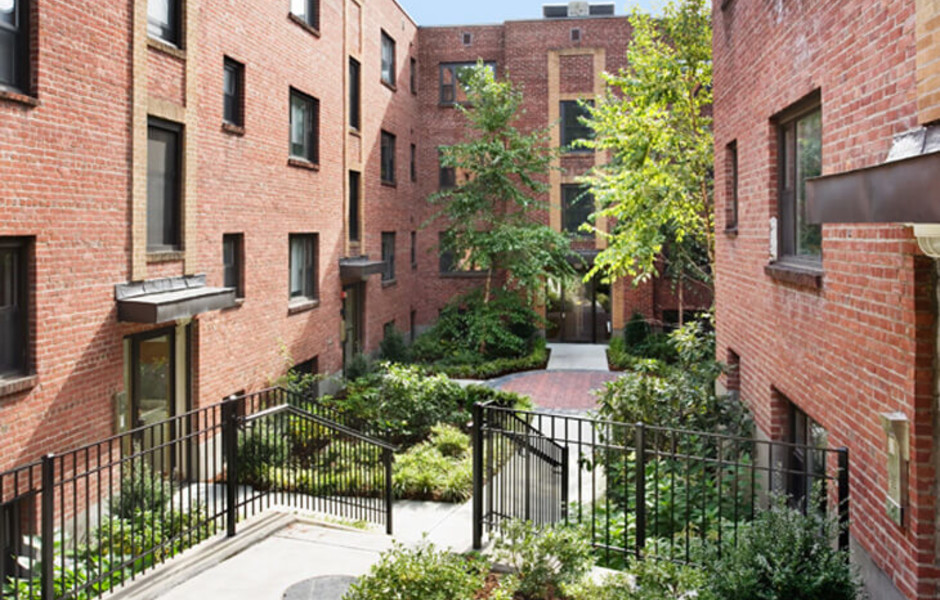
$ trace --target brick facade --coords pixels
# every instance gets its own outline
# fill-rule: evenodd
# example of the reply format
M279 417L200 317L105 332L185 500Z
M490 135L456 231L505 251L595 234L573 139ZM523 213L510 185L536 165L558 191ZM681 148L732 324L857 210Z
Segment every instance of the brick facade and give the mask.
M895 224L823 225L821 286L801 276L779 278L766 269L771 253L771 217L778 217L778 132L773 117L818 90L821 97L823 175L882 164L896 135L926 123L918 81L925 81L914 58L924 51L916 32L936 23L936 11L927 16L915 0L853 1L838 3L761 3L714 0L714 27L716 164L724 164L727 146L735 141L738 158L738 230L724 235L726 214L718 212L716 299L719 355L739 358L734 378L728 381L754 410L760 430L771 438L786 439L790 401L827 430L830 447L847 446L851 457L851 532L861 563L877 566L865 571L876 597L937 598L940 578L937 561L935 452L936 268L918 249L910 227ZM886 515L887 449L880 414L902 412L911 424L908 513L904 525L897 525ZM717 169L716 198L730 197L730 169Z

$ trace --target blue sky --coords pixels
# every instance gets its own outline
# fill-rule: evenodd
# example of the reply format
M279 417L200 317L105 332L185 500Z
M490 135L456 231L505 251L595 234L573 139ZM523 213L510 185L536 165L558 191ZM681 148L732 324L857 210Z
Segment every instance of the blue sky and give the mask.
M398 0L420 26L436 25L499 23L507 20L541 18L541 8L543 3L563 3L564 0ZM627 14L636 5L645 10L650 10L660 4L660 0L615 0L617 14Z

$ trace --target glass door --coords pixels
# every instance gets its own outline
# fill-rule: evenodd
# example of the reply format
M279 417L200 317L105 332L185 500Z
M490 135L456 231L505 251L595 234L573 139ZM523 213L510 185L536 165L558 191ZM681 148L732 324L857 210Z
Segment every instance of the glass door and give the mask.
M172 449L168 442L172 440L174 433L170 424L158 425L175 415L176 360L175 351L175 336L173 330L164 330L135 336L131 341L132 365L131 415L133 427L140 430L134 440L136 447L133 452L148 452L150 465L155 472L170 475L174 464Z
M343 314L344 318L343 331L343 354L344 368L362 350L361 335L362 311L362 283L343 287L344 298L343 303Z

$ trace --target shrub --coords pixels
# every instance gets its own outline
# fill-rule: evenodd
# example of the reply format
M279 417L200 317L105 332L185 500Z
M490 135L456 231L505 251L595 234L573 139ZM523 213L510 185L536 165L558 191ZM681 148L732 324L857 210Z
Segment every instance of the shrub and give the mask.
M426 541L414 548L408 548L397 542L391 550L383 553L378 561L371 569L369 574L359 579L344 596L342 600L474 600L477 591L483 587L487 571L485 562L477 558L467 558L439 550Z
M453 356L453 363L449 360L442 360L426 366L427 371L445 374L453 378L468 379L490 379L511 373L544 368L548 361L549 355L545 340L537 337L532 343L532 348L528 355L517 358L500 358L492 360L484 361L475 352L467 352L472 358L457 354Z
M631 349L638 348L644 344L647 338L651 333L651 329L643 314L637 311L633 313L632 317L625 327L623 339L627 349Z
M159 512L168 502L172 493L172 484L160 475L153 472L150 463L153 455L140 455L139 459L132 459L125 465L121 464L124 471L121 480L120 494L114 499L110 507L111 513L121 518L131 518L139 511Z
M500 407L513 408L520 410L531 410L533 406L530 397L513 392L501 390L487 386L472 384L463 388L464 397L463 400L463 405L469 412L476 403L493 402Z
M495 559L513 568L518 578L518 591L526 597L543 598L567 585L577 583L593 566L592 549L585 532L573 526L540 527L526 521L512 520L503 523L500 534L495 541L493 554Z
M287 441L277 433L271 422L258 423L246 430L238 439L237 453L238 465L237 475L239 482L264 490L271 488L276 483L271 476L270 468L285 465L290 451Z
M372 360L366 355L362 353L356 353L345 366L345 376L347 380L352 381L367 377L376 371L376 367Z
M469 453L470 447L470 437L455 427L448 425L439 424L439 425L432 427L432 432L429 441L443 456L450 458L459 458Z
M705 576L699 569L666 561L645 560L631 563L628 573L618 573L609 575L599 582L584 580L572 586L565 586L565 593L572 600L679 600L695 598L705 582Z
M394 363L407 363L411 362L411 352L402 334L398 329L393 327L388 331L383 339L380 343L380 356L382 360Z
M720 558L712 557L708 562L710 577L702 600L856 600L861 589L859 577L849 562L846 553L833 548L832 541L838 529L836 521L813 512L806 516L787 507L784 499L779 499L772 510L761 513L752 524L741 531L741 536L736 547L725 551Z
M472 462L470 454L470 437L452 426L438 425L433 428L429 440L410 449L398 457L394 466L393 484L397 497L424 500L428 499L449 502L460 502L468 499L472 493Z

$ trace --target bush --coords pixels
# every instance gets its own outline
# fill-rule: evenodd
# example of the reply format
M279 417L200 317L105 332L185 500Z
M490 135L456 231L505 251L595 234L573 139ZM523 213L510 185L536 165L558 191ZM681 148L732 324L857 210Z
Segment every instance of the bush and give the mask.
M513 392L501 390L487 386L472 384L463 388L464 397L463 400L463 405L469 412L476 403L493 402L500 407L513 408L517 410L531 410L533 406L530 397Z
M425 542L414 548L408 548L397 542L391 550L382 554L379 560L371 569L369 574L359 579L344 596L342 600L474 600L476 592L482 588L487 574L487 563L477 558L468 558L437 550L431 543Z
M471 444L469 436L453 426L440 424L431 428L432 432L428 442L444 456L450 458L461 458L469 453Z
M637 348L643 345L648 337L651 333L651 328L642 313L638 312L634 312L630 320L624 328L624 339L625 344L628 349Z
M741 531L741 536L736 547L725 551L720 558L712 557L709 561L709 578L707 588L701 598L708 600L856 600L861 590L861 583L846 554L833 548L831 544L838 529L834 520L815 513L806 516L787 507L784 499L777 501L772 510L761 513L752 524Z
M528 355L517 358L501 358L493 360L484 361L474 352L467 352L468 357L458 353L453 356L455 363L444 360L425 366L428 371L444 374L454 378L465 379L490 379L517 372L541 369L545 367L549 358L549 352L544 339L538 338L532 342L532 348Z
M246 484L261 490L269 489L277 483L272 477L271 468L281 466L286 464L290 451L287 441L275 431L273 424L268 422L261 422L247 429L238 438L237 454L238 464L237 476L240 483Z
M120 518L130 518L139 512L159 512L168 502L172 493L172 484L159 474L155 474L149 464L154 454L140 455L139 460L132 459L125 465L121 464L124 471L121 480L120 494L114 499L110 508L111 513Z
M412 448L398 456L394 465L393 486L397 497L418 500L431 500L447 502L463 502L472 496L472 462L468 452L456 458L445 456L431 440Z
M646 560L631 563L627 573L610 574L599 582L585 580L575 585L565 587L565 592L570 600L679 600L696 598L705 581L705 575L698 569L665 561Z
M382 360L394 363L407 363L411 362L411 351L406 342L403 335L398 329L393 327L388 331L383 339L380 343L380 356Z
M376 372L376 367L373 361L366 355L362 353L356 353L345 366L345 377L348 381L352 381L367 377Z
M577 583L593 566L592 550L587 533L573 526L539 527L527 521L512 520L503 523L500 534L495 541L493 554L495 559L513 568L517 576L519 592L526 597L539 598L549 597L563 586Z

